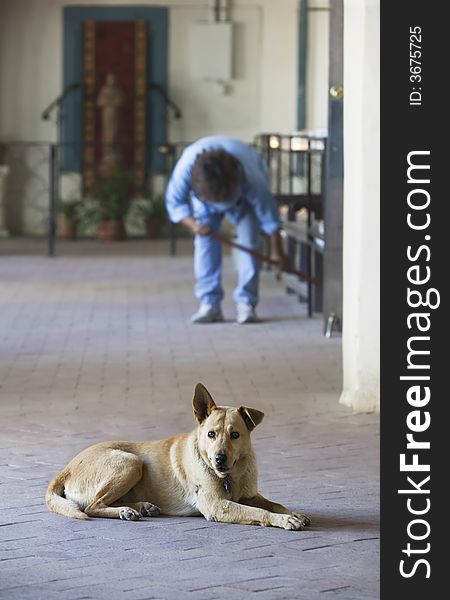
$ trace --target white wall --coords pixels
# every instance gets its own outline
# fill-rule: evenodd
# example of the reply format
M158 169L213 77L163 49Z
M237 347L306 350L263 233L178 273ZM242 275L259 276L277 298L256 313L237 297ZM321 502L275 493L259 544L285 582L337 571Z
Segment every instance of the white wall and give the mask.
M296 128L297 104L297 51L298 13L297 0L232 0L230 17L235 24L234 73L229 94L221 95L215 83L196 80L192 77L189 62L189 35L191 22L208 19L208 0L164 0L147 0L117 1L97 0L95 5L163 5L169 7L169 93L183 112L183 120L169 119L169 141L191 141L203 135L224 134L250 141L256 133L272 130L286 132ZM87 0L0 0L0 140L17 141L56 140L55 123L40 120L41 111L62 91L62 6L67 5L88 5L94 3ZM35 194L36 182L31 180L24 185L20 182L13 201L15 213L11 216L14 232L41 233L45 230L45 194ZM35 150L32 161L39 178L45 178L47 173ZM14 186L14 172L9 181L9 187ZM21 173L28 171L24 164ZM70 182L63 187L73 187Z
M306 129L328 129L328 99L329 43L329 0L308 0L308 22L306 80Z
M379 0L344 0L344 226L343 267L344 271L343 307L343 354L344 388L340 401L358 412L379 410L379 386L380 366L379 362L380 336L379 262L380 246L379 232L380 218L379 155Z
M205 81L194 77L190 62L190 25L198 21L205 20L207 14L205 8L176 7L171 10L170 19L169 67L170 93L183 112L183 120L169 120L169 136L174 141L191 141L205 135L222 133L249 141L259 129L262 120L261 107L261 83L260 45L263 26L263 10L260 6L235 7L232 13L234 25L234 46L233 77L227 93L223 93L219 85L211 81Z
M265 0L261 2L262 14L262 26L259 47L259 63L258 67L261 83L259 91L261 102L259 131L278 131L283 133L291 131L296 128L297 122L298 48L298 11L297 0ZM255 4L250 0L246 4Z

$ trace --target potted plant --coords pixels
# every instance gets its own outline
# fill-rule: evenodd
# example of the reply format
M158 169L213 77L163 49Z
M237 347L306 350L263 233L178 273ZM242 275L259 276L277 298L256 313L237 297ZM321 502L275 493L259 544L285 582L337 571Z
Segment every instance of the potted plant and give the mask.
M155 198L147 198L133 202L132 211L134 220L144 224L147 238L152 239L156 239L162 237L163 228L166 222L167 218L166 210L163 196L159 196Z
M70 199L68 200L61 200L57 203L58 215L58 234L61 239L72 240L76 239L78 231L78 225L81 214L82 200L78 199Z
M87 219L95 221L97 228L97 239L108 241L122 240L126 238L126 233L124 221L130 207L129 189L132 177L129 173L121 172L117 172L112 174L99 176L96 180L94 187L94 198L86 214Z

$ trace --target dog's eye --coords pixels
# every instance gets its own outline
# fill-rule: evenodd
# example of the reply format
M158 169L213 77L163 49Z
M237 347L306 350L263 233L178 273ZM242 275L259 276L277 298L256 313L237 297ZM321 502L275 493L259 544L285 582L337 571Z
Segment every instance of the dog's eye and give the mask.
M215 439L216 433L213 431L209 431L208 433L208 437L213 439L214 437Z
M240 436L239 432L235 431L234 431L232 432L231 432L230 436L232 439L236 439L240 437Z

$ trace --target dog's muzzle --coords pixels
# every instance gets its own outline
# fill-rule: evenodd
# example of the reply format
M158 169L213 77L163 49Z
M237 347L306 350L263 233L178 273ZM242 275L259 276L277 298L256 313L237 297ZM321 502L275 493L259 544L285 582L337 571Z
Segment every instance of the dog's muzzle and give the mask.
M215 464L216 468L220 471L224 471L227 470L227 458L226 454L220 453L215 456Z

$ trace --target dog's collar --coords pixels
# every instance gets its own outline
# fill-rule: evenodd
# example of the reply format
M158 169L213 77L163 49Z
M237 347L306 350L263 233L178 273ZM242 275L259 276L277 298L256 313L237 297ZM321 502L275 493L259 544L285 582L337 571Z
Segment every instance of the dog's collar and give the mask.
M230 475L227 475L223 480L223 485L225 490L227 494L231 494L232 492L231 482L232 482Z

